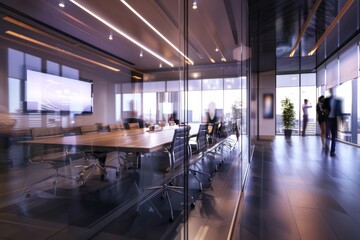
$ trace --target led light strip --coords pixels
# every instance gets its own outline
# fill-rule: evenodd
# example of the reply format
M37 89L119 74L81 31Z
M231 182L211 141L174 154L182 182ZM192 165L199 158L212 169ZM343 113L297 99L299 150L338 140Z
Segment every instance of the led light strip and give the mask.
M334 19L326 30L316 43L312 49L308 54L308 56L310 56L314 54L317 49L322 43L325 38L335 26L336 24L346 12L350 7L354 1L355 0L348 0L338 14Z
M130 10L138 17L148 26L155 32L164 40L179 53L192 65L194 65L193 61L190 59L182 52L171 42L161 33L152 25L140 14L133 8L124 0L119 0Z
M291 57L293 57L298 46L300 42L302 37L309 25L310 21L315 14L321 2L321 0L317 0L312 9L302 28L295 44L291 51L290 56Z
M170 62L159 55L153 51L134 39L116 27L97 15L79 3L74 0L70 0L70 2L71 2L89 14L107 26L127 39L133 43L146 51L163 62L167 64L172 67L174 67L174 65Z
M113 71L118 72L121 70L98 62L81 56L62 49L42 42L26 36L12 31L6 31L6 34L19 38L38 45L63 53L82 60L99 66L109 69Z

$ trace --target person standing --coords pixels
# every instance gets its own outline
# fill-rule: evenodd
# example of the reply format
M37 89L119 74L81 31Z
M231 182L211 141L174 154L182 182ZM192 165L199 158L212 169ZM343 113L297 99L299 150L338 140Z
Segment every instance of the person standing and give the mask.
M331 139L330 156L335 156L335 152L336 142L338 127L337 117L342 117L342 105L341 100L337 99L334 95L333 93L334 89L330 89L330 96L324 99L323 108L326 113L327 113L326 130L326 136L327 138L326 143L326 147L328 147L329 139L330 133L331 135Z
M318 102L316 106L317 119L320 129L320 134L322 146L322 148L325 148L325 140L326 122L326 114L324 110L323 109L324 96L323 95L318 98Z
M305 133L308 121L308 108L311 108L312 106L313 105L309 104L308 99L304 99L304 104L302 105L303 115L303 121L302 136L305 136Z

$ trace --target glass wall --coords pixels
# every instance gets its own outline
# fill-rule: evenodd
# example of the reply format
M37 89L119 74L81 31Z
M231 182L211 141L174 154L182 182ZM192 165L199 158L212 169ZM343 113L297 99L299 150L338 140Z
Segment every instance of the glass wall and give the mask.
M45 42L50 41L56 46L64 47L69 53L75 50L79 58L70 57L63 51L58 52L57 47L46 49L34 42L23 40L8 40L9 36L0 39L1 46L0 51L1 62L0 69L1 99L5 107L16 121L12 148L17 149L11 159L22 164L9 166L9 173L13 166L21 166L16 172L21 171L30 172L26 149L17 144L18 139L30 139L30 129L40 127L62 127L67 135L80 135L79 127L86 125L98 125L101 132L107 131L106 125L118 122L123 122L129 118L140 118L149 124L157 124L162 120L169 121L171 115L177 113L177 119L182 124L209 122L209 105L215 105L216 120L226 122L231 129L228 133L232 135L235 151L225 147L224 158L216 160L225 165L221 174L231 170L234 175L228 179L232 185L227 190L235 195L225 201L233 208L230 212L235 212L236 202L242 191L250 164L250 147L254 147L254 142L250 143L249 89L251 62L249 50L239 52L236 59L228 59L229 63L219 59L219 69L227 69L228 64L235 67L234 73L212 74L213 64L207 72L205 65L200 67L206 77L192 79L186 61L179 55L180 66L171 72L176 72L175 77L158 78L157 73L150 73L146 80L136 81L130 78L130 73L126 71L112 72L87 60L93 58L100 62L118 62L111 55L92 48L91 43L84 48L74 37L67 43L59 31L51 35L56 29L48 29L46 25L42 26L40 22L33 23L31 19L23 19L37 30L21 29L21 33L29 33ZM23 217L23 212L31 212L32 205L43 204L50 206L59 199L75 199L80 195L81 201L62 201L66 209L78 209L74 212L65 211L58 223L63 230L75 226L72 215L90 209L92 217L80 216L85 221L78 224L88 233L95 235L101 232L115 234L119 237L128 237L125 230L133 230L129 226L133 224L135 234L139 233L136 229L142 221L134 218L136 206L142 196L147 196L147 188L164 182L167 172L156 172L158 166L149 160L162 154L164 149L155 153L121 152L123 158L131 155L130 167L117 156L118 150L100 149L109 153L107 163L122 169L120 174L112 174L109 182L98 182L101 168L94 170L89 182L89 187L78 192L76 180L59 191L60 198L54 197L48 192L49 188L41 186L33 199L18 199L25 208L15 212ZM23 112L25 81L26 83L25 69L77 79L89 80L93 82L94 113L90 114L72 113L27 113ZM182 203L183 199L191 195L200 203L194 213L196 218L198 211L206 211L208 201L213 189L209 187L209 192L199 192L196 177L188 174L189 158L180 163L184 170L177 176L174 182L184 189L185 194L175 199L178 203L175 212L176 220L170 228L167 220L163 218L164 212L168 213L167 204L156 205L148 204L143 208L152 218L143 217L144 221L160 221L155 230L161 232L164 236L153 236L157 239L169 239L167 234L179 233L185 240L189 234L196 235L198 228L194 226L187 226L189 207ZM236 20L241 26L237 41L244 49L248 47L248 27L247 2L234 1L238 4L233 10ZM177 8L174 14L179 14L178 31L174 33L179 46L187 46L189 39L183 32L187 24L187 10ZM10 22L0 26L1 30L14 28ZM211 166L200 166L213 174ZM147 238L146 233L142 235L132 237L138 239ZM214 195L213 208L220 201ZM28 214L29 219L39 220L33 214ZM24 179L17 180L26 183L28 175L24 173ZM151 133L146 132L147 139L152 141ZM69 173L78 170L70 168ZM94 147L92 140L87 143ZM90 161L97 162L96 156ZM15 26L18 31L23 26ZM159 75L167 70L159 70ZM93 208L98 203L99 208ZM221 221L227 224L231 221ZM223 213L219 212L220 219Z

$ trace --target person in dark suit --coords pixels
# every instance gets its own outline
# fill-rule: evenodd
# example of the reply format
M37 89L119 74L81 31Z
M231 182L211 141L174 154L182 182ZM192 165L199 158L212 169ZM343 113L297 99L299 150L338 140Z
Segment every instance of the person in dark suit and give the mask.
M318 102L316 106L317 119L320 129L320 134L321 138L322 148L325 148L325 144L326 128L326 121L327 117L324 110L323 109L323 103L325 98L323 95L318 98Z
M331 139L330 156L335 156L335 152L336 142L338 127L338 118L339 116L342 120L342 102L334 96L333 91L335 90L331 89L330 90L330 96L324 99L323 108L327 116L326 127L326 132L327 142L326 146L328 147L329 140L329 136L331 135Z

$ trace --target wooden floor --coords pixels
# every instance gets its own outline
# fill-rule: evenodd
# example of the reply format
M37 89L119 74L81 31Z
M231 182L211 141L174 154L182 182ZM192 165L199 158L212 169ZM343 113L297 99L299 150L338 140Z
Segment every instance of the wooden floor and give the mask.
M321 240L338 239L351 240L360 239L360 148L341 143L337 144L335 157L331 157L328 152L321 148L320 138L313 136L300 137L296 136L286 140L283 136L277 136L275 141L259 142L256 147L253 161L244 193L241 200L240 211L236 224L236 229L233 239L274 239L281 240L298 239Z

